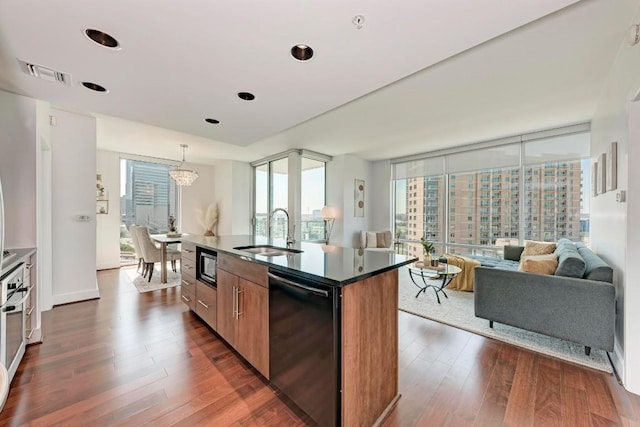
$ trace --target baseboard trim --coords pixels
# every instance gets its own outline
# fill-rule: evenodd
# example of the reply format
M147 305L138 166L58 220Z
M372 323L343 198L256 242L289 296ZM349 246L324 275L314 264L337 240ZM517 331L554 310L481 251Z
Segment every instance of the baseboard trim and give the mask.
M617 340L614 343L614 351L609 353L608 354L612 365L614 369L614 373L617 377L618 381L621 385L624 385L624 373L625 375L624 366L624 357L621 349Z
M38 344L42 343L43 339L42 330L39 328L33 330L29 339L27 343L27 345Z
M88 300L100 298L99 289L93 289L91 290L81 291L62 294L53 295L53 306L61 305L66 304Z

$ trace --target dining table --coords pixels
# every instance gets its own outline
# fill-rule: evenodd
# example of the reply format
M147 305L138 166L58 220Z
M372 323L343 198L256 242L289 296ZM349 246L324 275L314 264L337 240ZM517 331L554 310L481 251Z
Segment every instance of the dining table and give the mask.
M160 243L161 247L161 254L162 258L161 267L161 283L167 283L167 245L176 243L180 243L183 237L187 236L187 234L172 235L162 234L153 234L149 236L156 242Z

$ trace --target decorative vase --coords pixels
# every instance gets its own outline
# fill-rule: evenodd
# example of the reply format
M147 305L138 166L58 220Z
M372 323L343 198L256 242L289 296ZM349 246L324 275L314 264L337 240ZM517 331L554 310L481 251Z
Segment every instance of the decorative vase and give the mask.
M425 267L427 267L431 265L431 254L428 252L426 252L423 257L423 263Z

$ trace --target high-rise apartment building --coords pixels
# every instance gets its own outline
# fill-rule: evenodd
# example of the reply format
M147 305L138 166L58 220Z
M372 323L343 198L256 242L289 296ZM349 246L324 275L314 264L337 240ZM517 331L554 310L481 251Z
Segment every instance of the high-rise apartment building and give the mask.
M152 233L164 232L168 231L168 219L171 214L175 216L178 212L171 212L171 206L176 204L169 201L176 201L176 192L175 185L171 180L168 172L173 168L169 165L156 163L128 160L124 161L126 178L126 191L122 199L125 208L123 221L127 227L133 224L147 226Z
M578 241L585 226L584 214L581 223L582 175L580 160L526 167L524 173L524 184L519 184L522 178L520 168L509 168L453 174L448 175L448 186L443 175L430 177L408 178L406 184L406 232L403 237L409 240L418 240L423 237L435 243L439 252L443 251L442 242L449 243L448 251L467 254L469 246L479 246L492 247L518 243L521 233L523 240L538 240L553 241L563 237ZM418 243L406 245L407 254L414 256L422 256L422 248ZM524 211L524 224L520 225L520 208Z

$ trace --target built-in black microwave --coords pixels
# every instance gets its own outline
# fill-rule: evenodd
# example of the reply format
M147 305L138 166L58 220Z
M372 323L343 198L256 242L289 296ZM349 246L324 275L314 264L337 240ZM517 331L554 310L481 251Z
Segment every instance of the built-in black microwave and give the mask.
M197 279L210 285L216 288L217 252L199 247L197 247L197 273L196 275Z

